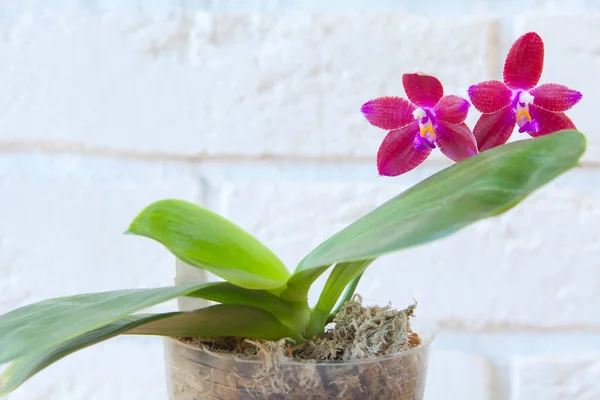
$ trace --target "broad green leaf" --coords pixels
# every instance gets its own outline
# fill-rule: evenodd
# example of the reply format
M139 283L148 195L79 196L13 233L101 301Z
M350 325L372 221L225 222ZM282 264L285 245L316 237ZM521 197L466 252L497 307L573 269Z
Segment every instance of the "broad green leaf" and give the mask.
M350 282L359 276L361 276L364 271L374 260L365 260L356 262L342 263L336 265L329 276L316 304L312 311L309 323L307 329L306 337L310 338L317 335L323 334L326 321L330 313L335 306L343 292Z
M239 287L227 282L217 282L207 284L198 290L187 295L201 298L225 304L230 304L245 305L259 308L268 312L278 319L283 324L298 332L302 332L310 316L310 310L306 301L297 303L286 302L279 297L273 294L263 290L252 290Z
M153 321L130 330L127 334L196 337L233 336L269 340L277 340L285 338L290 338L297 341L303 341L301 335L278 321L272 314L257 308L248 306L220 304L190 312L180 313L169 318Z
M131 315L95 330L84 333L71 339L41 351L14 360L0 377L0 397L14 390L24 382L43 369L57 361L74 352L121 334L134 334L172 336L193 336L200 337L229 336L248 337L267 340L276 340L284 338L290 338L300 342L304 339L300 335L279 322L274 316L262 310L253 307L234 305L217 305L191 312L179 313Z
M173 314L156 314L154 315L133 315L129 316L93 331L85 333L72 339L36 353L19 358L13 361L0 377L0 396L4 396L17 388L23 383L43 369L72 353L123 333L135 327L150 321L168 317Z
M20 308L0 316L0 364L44 350L121 319L137 311L192 292L202 288L206 283L162 288L124 290L78 295L46 300Z
M447 236L479 220L500 214L510 209L534 191L566 171L576 166L586 147L585 137L577 131L567 130L529 140L519 141L494 148L469 158L437 173L390 200L336 234L317 247L302 260L288 283L288 289L281 296L291 300L303 292L323 272L332 264L372 259L382 255L433 241Z
M127 233L148 237L161 243L178 258L189 265L204 269L236 285L249 289L273 289L283 286L291 274L276 255L255 238L230 221L214 213L195 204L180 200L161 200L146 207L132 222Z

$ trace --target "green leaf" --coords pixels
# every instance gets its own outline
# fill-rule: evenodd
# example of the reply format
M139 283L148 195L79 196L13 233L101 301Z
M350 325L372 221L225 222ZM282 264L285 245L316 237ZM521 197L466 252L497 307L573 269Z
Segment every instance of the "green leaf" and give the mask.
M71 296L47 300L23 307L0 316L0 364L52 347L86 333L121 319L137 311L192 292L202 288L205 284L195 284L161 288L124 290Z
M180 200L161 200L146 207L132 222L127 233L148 237L161 243L178 258L189 265L204 269L236 285L249 289L273 289L283 286L291 274L276 255L255 238L230 221L193 203Z
M83 334L72 339L36 353L19 358L13 361L0 377L0 396L4 396L17 388L23 383L43 369L72 353L123 333L135 327L153 320L170 317L173 314L157 314L155 315L135 315L129 316L93 331Z
M74 352L121 334L133 334L172 336L189 336L202 337L229 336L248 337L267 340L277 340L285 338L290 338L299 342L303 340L299 334L282 324L273 316L269 313L254 307L234 305L217 305L191 312L179 313L131 315L95 330L87 332L59 344L35 353L14 360L0 377L0 397L14 390L24 382L43 369L57 361Z
M374 260L370 259L361 261L337 264L333 269L327 280L316 305L313 309L307 329L306 337L309 338L323 334L326 321L330 313L338 301L341 295L350 282L361 275L364 271Z
M500 214L510 209L534 191L576 165L586 146L585 137L577 131L567 130L529 140L519 141L494 148L469 158L437 173L390 200L336 234L317 247L300 262L282 297L292 300L304 292L313 281L332 264L373 259L379 256L443 238L479 220Z
M301 335L278 321L272 314L257 308L248 306L220 304L190 312L180 313L169 318L153 321L130 330L127 334L171 336L192 337L208 337L225 336L248 337L266 340L277 340L285 338L290 338L297 341L303 341Z
M302 332L310 316L310 311L307 302L295 303L286 302L279 297L273 294L263 290L251 290L239 287L227 282L217 282L207 284L198 290L187 295L201 298L225 304L247 305L267 311L285 325L298 332Z

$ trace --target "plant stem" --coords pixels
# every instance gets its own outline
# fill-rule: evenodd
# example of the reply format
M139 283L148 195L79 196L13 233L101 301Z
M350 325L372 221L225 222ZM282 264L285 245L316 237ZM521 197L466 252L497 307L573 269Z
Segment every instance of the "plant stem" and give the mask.
M331 313L329 315L326 320L326 324L331 323L336 315L347 301L351 299L361 278L363 274L362 273L352 280L347 287L341 300L335 310Z

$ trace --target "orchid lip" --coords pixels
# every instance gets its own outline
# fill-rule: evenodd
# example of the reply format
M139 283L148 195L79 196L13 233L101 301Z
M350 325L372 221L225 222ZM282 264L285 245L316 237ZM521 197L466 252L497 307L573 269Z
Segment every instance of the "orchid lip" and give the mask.
M512 103L512 107L516 110L516 121L519 128L519 132L537 132L539 129L539 123L533 119L530 113L529 105L534 103L534 96L530 94L527 90L519 90L514 92Z
M535 120L530 120L532 121L527 121L522 124L519 129L519 133L526 133L524 132L531 133L535 133L539 131L540 127L539 123Z
M436 148L434 140L432 140L430 135L422 136L420 134L416 134L414 138L413 144L415 149L418 151L422 151L424 150Z
M415 150L422 150L435 148L436 133L434 127L434 115L433 110L420 107L413 112L413 117L419 122L419 132L415 137L414 144Z

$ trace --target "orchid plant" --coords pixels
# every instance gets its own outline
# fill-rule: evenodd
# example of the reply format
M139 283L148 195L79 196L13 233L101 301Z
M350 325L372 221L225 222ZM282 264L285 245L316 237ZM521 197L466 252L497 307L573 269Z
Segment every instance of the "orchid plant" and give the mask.
M230 221L198 205L180 200L160 200L146 207L131 223L127 233L147 237L159 243L188 265L206 270L223 279L219 282L85 294L46 300L17 309L0 316L0 364L11 362L0 378L0 395L5 395L47 366L78 350L121 334L199 337L234 336L268 340L290 339L298 344L324 333L325 326L343 303L350 298L367 267L378 257L443 238L475 222L507 211L540 187L576 165L586 146L585 138L562 112L581 100L581 93L556 84L536 85L541 74L543 59L543 43L536 33L528 33L517 40L510 50L504 69L504 82L488 81L471 87L468 93L475 108L484 113L472 132L465 123L470 104L466 99L452 95L444 96L442 84L436 77L419 74L405 74L402 81L409 101L398 97L381 97L362 105L362 112L371 124L389 131L379 150L376 164L381 175L396 176L411 170L424 161L435 147L457 163L435 174L393 198L332 236L306 255L292 273L265 245ZM148 314L138 311L180 296L190 296L218 303L195 311ZM330 269L330 274L314 306L308 304L308 291L317 278ZM503 145L516 125L536 138Z

